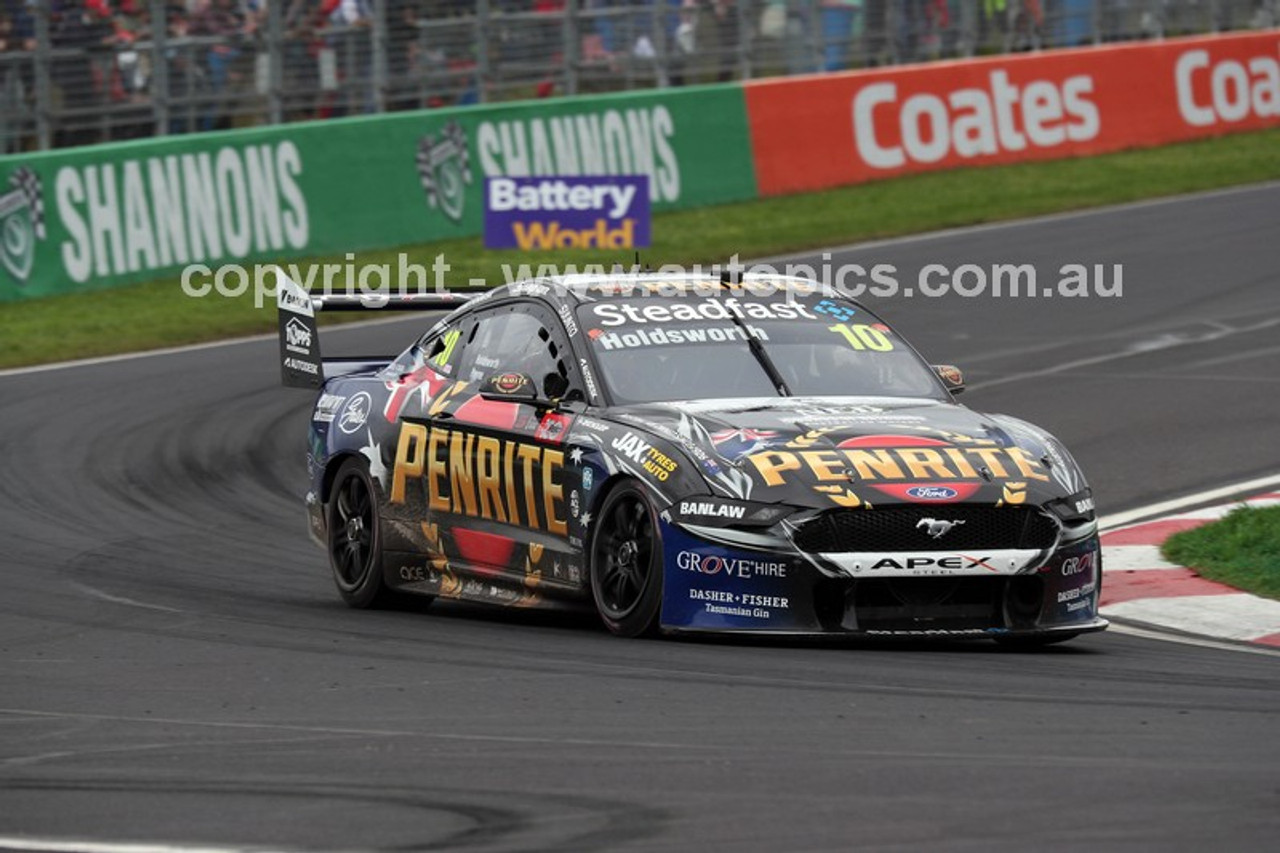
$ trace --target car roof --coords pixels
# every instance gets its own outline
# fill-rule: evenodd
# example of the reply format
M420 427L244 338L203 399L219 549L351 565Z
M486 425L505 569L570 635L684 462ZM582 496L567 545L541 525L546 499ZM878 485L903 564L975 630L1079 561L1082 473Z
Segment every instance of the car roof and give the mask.
M669 273L659 272L631 272L572 274L524 280L495 288L490 298L496 299L521 296L532 297L555 303L562 301L578 303L603 299L654 296L679 297L691 291L701 295L723 292L729 295L763 296L781 294L808 296L823 292L823 285L811 279L795 276L747 272L731 278L702 273Z

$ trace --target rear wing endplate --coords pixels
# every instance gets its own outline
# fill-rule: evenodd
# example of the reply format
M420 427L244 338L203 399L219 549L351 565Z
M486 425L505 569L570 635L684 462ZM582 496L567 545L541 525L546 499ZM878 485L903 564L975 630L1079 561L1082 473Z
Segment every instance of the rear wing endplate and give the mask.
M306 289L291 279L280 268L275 268L277 292L278 327L282 382L285 386L312 389L319 389L325 381L324 360L321 355L316 314L321 311L412 310L435 310L455 308L478 295L450 292L391 295L332 295L312 296Z

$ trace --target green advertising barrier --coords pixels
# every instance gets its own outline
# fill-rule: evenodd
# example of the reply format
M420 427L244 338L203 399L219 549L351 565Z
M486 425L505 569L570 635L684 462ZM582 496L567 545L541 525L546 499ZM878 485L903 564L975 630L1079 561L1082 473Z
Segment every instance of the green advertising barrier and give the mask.
M727 85L443 109L157 139L0 158L0 302L110 287L172 275L192 264L248 263L385 248L479 234L483 226L483 178L501 175L648 174L655 212L755 198L756 190L742 89Z

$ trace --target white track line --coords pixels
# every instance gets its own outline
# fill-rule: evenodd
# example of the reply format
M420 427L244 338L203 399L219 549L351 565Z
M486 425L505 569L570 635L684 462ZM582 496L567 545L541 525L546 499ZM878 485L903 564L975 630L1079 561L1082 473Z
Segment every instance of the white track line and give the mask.
M240 847L149 843L115 843L85 840L30 838L18 836L0 836L0 851L35 851L53 853L272 853L273 848Z
M775 264L797 259L811 259L823 253L837 254L850 251L926 242L960 236L1125 212L1152 207L1279 189L1280 181L1266 182L1170 196L1012 220L956 227L923 233L823 248L744 261L744 264ZM188 352L276 339L276 332L188 345L0 370L0 378ZM325 335L342 329L365 327L380 323L403 322L409 318L398 317L343 324L325 328Z
M1182 509L1213 501L1260 492L1280 485L1280 475L1271 475L1231 485L1196 493L1123 512L1110 515L1100 519L1099 525L1101 530L1109 530L1151 517L1170 514Z

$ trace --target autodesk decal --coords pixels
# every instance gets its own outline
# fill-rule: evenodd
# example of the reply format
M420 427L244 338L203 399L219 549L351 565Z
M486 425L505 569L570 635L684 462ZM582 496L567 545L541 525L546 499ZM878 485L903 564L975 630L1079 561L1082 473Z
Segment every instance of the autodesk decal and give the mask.
M420 141L416 159L420 179L429 205L442 211L447 218L456 223L460 222L465 208L466 186L472 182L466 133L457 122L449 122L443 128L438 138L430 134L424 135Z
M10 190L0 196L0 264L19 285L26 282L32 270L37 240L42 240L47 236L44 222L42 188L39 176L29 169L22 166L9 176Z

